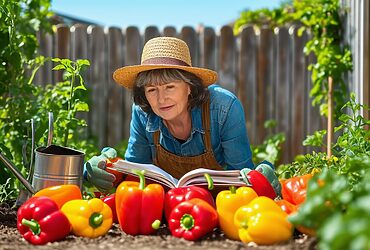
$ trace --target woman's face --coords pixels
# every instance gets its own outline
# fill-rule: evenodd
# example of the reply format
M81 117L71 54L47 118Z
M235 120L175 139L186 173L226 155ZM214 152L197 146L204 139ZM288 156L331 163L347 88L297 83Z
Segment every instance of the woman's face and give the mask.
M165 120L170 121L177 119L188 112L188 97L191 92L189 85L183 81L177 81L159 85L145 85L145 95L154 113Z

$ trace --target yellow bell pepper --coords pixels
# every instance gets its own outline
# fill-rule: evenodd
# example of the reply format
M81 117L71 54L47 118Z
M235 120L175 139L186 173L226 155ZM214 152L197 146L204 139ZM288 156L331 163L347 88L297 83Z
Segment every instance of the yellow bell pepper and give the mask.
M95 238L105 234L111 228L112 224L112 212L111 208L100 199L95 198L88 200L73 200L69 201L62 206L61 211L66 215L72 226L72 231L75 235L85 237L91 238Z
M245 243L252 242L262 245L270 245L289 240L291 238L293 231L293 226L287 219L287 215L272 199L262 196L260 196L252 200L248 205L242 206L235 212L234 219L234 223L238 230L241 241Z
M235 211L240 207L247 204L259 195L250 187L240 187L237 189L234 187L230 187L230 190L224 190L218 193L216 200L216 206L219 217L219 221L220 227L228 238L235 240L239 240L238 227L234 225L233 220Z

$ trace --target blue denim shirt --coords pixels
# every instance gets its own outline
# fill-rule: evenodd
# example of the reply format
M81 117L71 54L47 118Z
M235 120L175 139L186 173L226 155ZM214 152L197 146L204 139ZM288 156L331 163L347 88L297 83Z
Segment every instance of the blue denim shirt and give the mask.
M252 155L248 138L244 113L242 105L236 96L228 90L224 89L217 85L212 85L208 87L210 94L210 113L211 141L214 155L218 163L226 169L241 169L246 167L254 169L254 165L252 161ZM203 142L203 135L205 132L202 127L201 107L196 107L191 110L192 124L192 128L190 136L186 142L181 143L173 137L165 126L161 118L153 113L146 113L138 106L134 104L132 108L132 118L130 126L130 136L127 149L125 155L126 160L139 163L152 163L155 156L155 146L153 143L153 132L160 130L160 144L167 150L179 156L194 156L202 154L205 150L205 146Z

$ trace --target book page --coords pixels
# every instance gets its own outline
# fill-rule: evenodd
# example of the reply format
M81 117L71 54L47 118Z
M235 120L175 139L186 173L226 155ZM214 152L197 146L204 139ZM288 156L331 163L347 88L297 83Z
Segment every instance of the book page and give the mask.
M183 186L201 184L207 184L207 182L204 176L204 174L208 173L211 177L213 179L214 185L236 185L240 186L242 185L246 186L247 184L241 179L240 170L213 170L201 168L190 171L181 178L179 180L177 184L177 186Z
M178 180L160 168L152 164L145 164L135 163L124 160L118 160L118 161L112 164L112 168L111 169L128 174L132 175L136 175L131 171L134 170L144 170L144 176L149 179L167 186L171 188L177 186Z

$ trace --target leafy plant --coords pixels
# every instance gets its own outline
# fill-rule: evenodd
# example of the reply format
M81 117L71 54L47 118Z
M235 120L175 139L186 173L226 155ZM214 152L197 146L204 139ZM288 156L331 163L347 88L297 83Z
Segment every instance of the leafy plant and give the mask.
M306 200L301 206L298 213L289 218L295 225L302 225L316 230L319 241L319 249L368 249L370 245L369 233L370 209L369 205L370 197L370 154L368 153L351 158L347 158L344 166L339 173L338 169L325 167L321 174L315 175L309 184ZM353 180L347 178L347 175L356 176Z
M252 144L251 147L253 158L253 162L256 164L263 161L264 160L266 160L274 164L278 161L281 154L281 146L284 141L285 141L285 137L283 133L273 134L272 135L272 130L276 125L276 121L272 120L269 120L264 123L264 126L269 132L267 136L264 140L262 144L254 146Z
M339 125L334 130L338 135L333 147L333 156L329 157L324 153L319 152L319 153L314 152L303 156L297 156L295 161L293 163L279 166L277 170L278 173L281 178L288 178L296 175L300 175L313 172L319 172L326 167L335 169L339 173L346 173L350 179L352 174L346 171L346 163L348 159L358 155L369 154L370 150L370 133L366 126L370 124L370 121L366 119L360 114L361 110L370 110L367 106L356 103L355 96L352 92L350 99L342 108L342 114L339 118ZM324 145L324 135L326 134L326 130L320 130L322 131L317 131L312 135L307 137L303 144L307 146L316 146L320 147ZM346 110L349 114L345 114Z
M22 169L22 151L24 151L27 145L27 133L29 126L26 121L32 118L37 112L37 105L35 102L35 96L39 93L39 89L31 83L26 75L26 70L31 70L30 66L32 61L36 57L37 49L37 45L36 32L40 30L46 31L51 31L51 24L47 18L52 14L49 10L50 6L50 1L46 0L0 0L0 108L0 149L8 158L12 160L19 169ZM10 193L18 185L13 178L9 180L12 176L0 161L0 183L9 183L2 187L6 189L6 193Z

